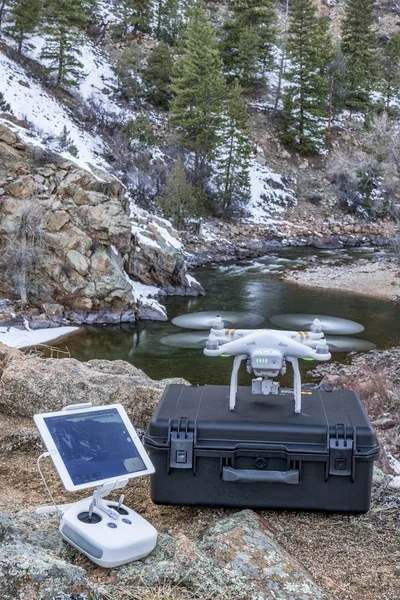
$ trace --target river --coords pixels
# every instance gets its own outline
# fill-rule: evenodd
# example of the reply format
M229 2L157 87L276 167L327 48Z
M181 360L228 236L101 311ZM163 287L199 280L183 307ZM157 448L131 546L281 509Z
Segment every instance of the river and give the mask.
M313 255L321 262L347 262L371 256L371 249L358 249L339 251L328 251L302 248L281 250L253 260L213 267L200 268L191 273L204 285L206 296L194 298L168 297L162 299L170 319L177 315L191 312L215 310L216 314L222 310L256 313L265 317L265 322L261 327L272 327L268 320L271 316L282 313L303 313L329 315L351 319L363 324L366 330L356 336L373 342L382 349L400 344L400 331L399 306L389 301L337 291L300 287L280 279L282 270L289 268L303 268ZM68 349L69 355L82 361L94 359L125 360L144 370L152 378L182 377L193 383L228 384L232 365L232 358L209 358L204 356L201 350L174 348L161 344L160 339L164 336L185 331L176 327L170 322L147 322L132 325L112 326L83 326L80 331L63 342L51 344L62 349ZM307 371L312 369L316 363L302 361L303 380L307 381ZM250 378L242 367L239 382L243 384L250 382ZM346 361L346 354L333 354L333 360ZM287 375L282 383L289 385Z

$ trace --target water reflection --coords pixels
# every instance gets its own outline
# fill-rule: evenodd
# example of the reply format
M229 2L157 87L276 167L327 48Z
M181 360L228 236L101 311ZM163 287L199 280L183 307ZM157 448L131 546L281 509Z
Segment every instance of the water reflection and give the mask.
M372 253L364 249L337 251L293 249L271 254L265 257L239 263L198 269L194 274L206 289L206 296L198 298L166 298L165 303L170 319L177 315L192 312L215 310L216 314L222 310L237 310L257 313L265 317L265 327L271 326L267 319L275 314L288 313L324 314L346 318L362 323L366 330L357 336L375 343L380 348L392 347L400 342L400 306L387 300L379 300L338 291L303 288L283 281L280 276L283 269L304 265L315 255L327 263L369 257ZM209 358L204 356L200 350L167 347L159 342L162 337L183 331L169 322L142 322L136 325L124 324L120 326L93 326L83 327L81 332L58 344L62 348L68 347L71 356L84 361L94 359L125 360L144 370L151 378L184 377L193 383L225 384L229 382L232 365L232 358ZM251 379L242 368L239 383L248 383ZM302 362L302 372L314 368L315 363ZM346 355L336 354L333 360L344 360Z

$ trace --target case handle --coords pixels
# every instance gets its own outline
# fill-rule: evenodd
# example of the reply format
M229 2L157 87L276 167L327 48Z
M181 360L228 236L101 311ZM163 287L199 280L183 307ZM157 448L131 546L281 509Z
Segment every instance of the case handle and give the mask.
M231 467L223 467L222 472L222 480L229 482L257 482L274 483L297 484L299 483L299 469L294 469L287 471L250 470L244 469L234 469Z

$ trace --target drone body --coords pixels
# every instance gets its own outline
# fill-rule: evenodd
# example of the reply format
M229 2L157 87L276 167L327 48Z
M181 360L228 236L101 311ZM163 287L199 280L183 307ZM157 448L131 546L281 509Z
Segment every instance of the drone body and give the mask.
M230 411L235 409L238 373L242 361L247 360L247 371L257 376L252 382L252 394L278 394L280 385L272 379L286 372L286 361L293 365L294 379L293 391L294 395L295 413L301 413L301 377L298 363L299 359L326 361L331 359L330 348L334 351L367 350L374 348L374 344L357 339L336 337L325 338L325 331L336 334L349 333L358 333L364 329L362 325L349 320L333 317L315 317L311 315L279 315L270 319L277 326L294 325L309 331L262 329L234 329L225 327L225 321L234 326L240 320L251 326L258 325L263 319L257 315L239 315L239 313L225 313L221 316L207 312L177 317L171 321L176 325L193 329L201 329L210 328L208 336L205 332L172 335L160 340L165 344L179 347L183 343L185 347L203 347L205 355L210 357L225 356L234 356L233 368L231 377L229 405Z
M229 408L234 411L236 399L238 371L242 361L248 358L247 367L248 372L253 372L257 378L252 381L252 393L265 394L278 393L279 385L271 379L280 373L284 374L286 370L286 360L292 363L294 371L294 385L295 413L301 413L301 383L298 358L309 358L322 361L331 359L331 355L321 332L315 334L317 340L310 340L306 332L281 332L274 330L255 330L233 341L227 342L220 345L218 337L211 331L203 353L207 356L219 356L224 353L235 356L231 380ZM299 337L304 339L304 343L297 341L291 337ZM305 343L315 343L316 349L312 348Z

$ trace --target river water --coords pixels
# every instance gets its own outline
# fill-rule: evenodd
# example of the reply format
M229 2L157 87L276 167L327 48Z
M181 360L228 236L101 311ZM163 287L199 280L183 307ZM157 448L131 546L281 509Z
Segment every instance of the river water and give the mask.
M284 313L306 313L337 316L363 323L365 331L356 336L373 342L381 349L400 344L400 306L387 300L381 300L344 292L302 287L288 283L281 279L282 270L289 268L304 268L311 256L317 256L319 262L344 263L371 256L371 249L357 249L341 251L328 251L312 249L284 249L257 259L219 266L200 268L192 273L202 284L206 292L206 297L191 298L169 297L162 300L167 309L169 318L188 312L234 310L261 314L266 320L261 327L272 327L268 320L273 315ZM80 331L59 344L52 343L62 349L68 348L70 356L82 361L94 359L125 360L144 370L151 378L183 377L192 383L205 384L229 384L233 358L206 358L201 350L174 348L160 344L160 339L164 336L185 331L176 327L170 322L152 322L120 326L83 326ZM303 381L307 381L307 371L312 369L317 363L302 361ZM240 384L247 384L251 379L242 367L239 380ZM346 354L333 354L333 360L346 361ZM287 377L281 382L287 386L290 382Z

